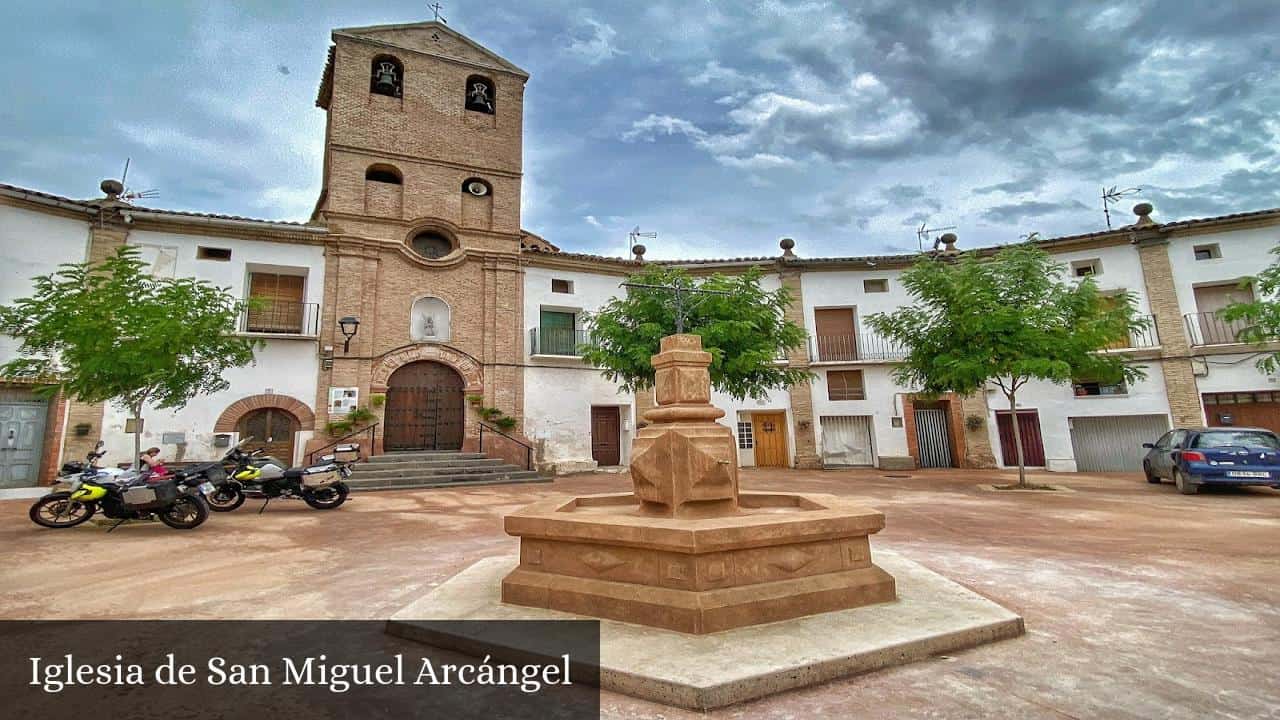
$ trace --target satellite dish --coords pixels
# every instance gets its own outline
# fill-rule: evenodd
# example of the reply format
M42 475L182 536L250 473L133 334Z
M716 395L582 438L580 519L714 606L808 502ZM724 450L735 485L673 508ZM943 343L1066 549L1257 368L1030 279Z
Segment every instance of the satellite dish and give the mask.
M474 196L483 197L489 193L489 189L487 185L479 181L472 181L467 184L467 191Z

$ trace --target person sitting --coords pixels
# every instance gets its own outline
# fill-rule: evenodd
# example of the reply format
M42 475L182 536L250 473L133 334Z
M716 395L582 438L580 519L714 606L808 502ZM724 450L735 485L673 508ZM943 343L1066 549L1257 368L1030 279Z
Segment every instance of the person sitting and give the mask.
M156 447L151 447L140 456L140 460L143 466L143 474L149 482L167 478L170 474L163 461L160 457L160 448Z

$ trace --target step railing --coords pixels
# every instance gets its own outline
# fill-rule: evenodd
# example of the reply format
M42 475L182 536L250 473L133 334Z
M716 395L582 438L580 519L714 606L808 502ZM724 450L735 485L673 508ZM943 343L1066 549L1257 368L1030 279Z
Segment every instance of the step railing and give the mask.
M367 445L363 446L361 454L363 458L372 457L375 453L375 430L380 424L376 422L368 426L351 432L330 443L308 453L306 464L310 465L314 463L314 458L325 451L344 443L350 439L359 436L367 436Z
M513 442L525 450L525 470L533 470L533 459L534 446L518 438L504 432L498 428L481 421L478 423L479 427L479 452L485 453L485 436L486 430L488 431L492 442L492 436L495 434Z

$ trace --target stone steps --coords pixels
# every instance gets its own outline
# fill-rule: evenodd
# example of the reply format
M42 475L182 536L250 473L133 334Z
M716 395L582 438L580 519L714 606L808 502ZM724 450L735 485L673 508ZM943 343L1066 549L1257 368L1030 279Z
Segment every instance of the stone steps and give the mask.
M369 490L450 487L551 481L538 473L505 463L502 459L490 458L480 453L471 453L439 451L388 452L356 465L348 484L354 490Z

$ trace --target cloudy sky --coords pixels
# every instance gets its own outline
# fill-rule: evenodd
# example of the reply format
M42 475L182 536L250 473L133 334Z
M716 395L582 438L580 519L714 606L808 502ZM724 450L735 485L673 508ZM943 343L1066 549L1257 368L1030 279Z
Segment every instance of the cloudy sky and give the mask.
M1117 208L1121 224L1138 198L1155 203L1157 220L1170 220L1280 206L1280 4L1276 0L1075 2L970 1L762 2L492 0L484 3L442 3L450 25L528 70L523 225L569 250L620 255L631 227L658 231L650 257L774 255L779 237L792 236L804 256L914 251L918 225L956 225L963 246L1009 242L1030 231L1058 235L1102 229L1101 186L1142 187ZM80 2L8 0L0 12L0 181L75 197L94 197L101 178L118 176L125 157L132 157L129 185L159 189L156 207L305 221L319 191L324 113L313 105L331 28L428 19L427 1Z

